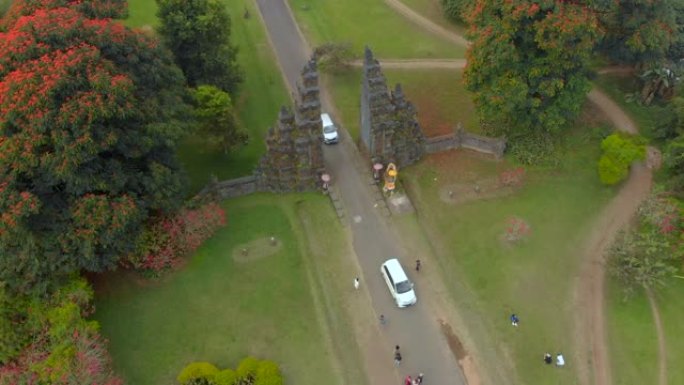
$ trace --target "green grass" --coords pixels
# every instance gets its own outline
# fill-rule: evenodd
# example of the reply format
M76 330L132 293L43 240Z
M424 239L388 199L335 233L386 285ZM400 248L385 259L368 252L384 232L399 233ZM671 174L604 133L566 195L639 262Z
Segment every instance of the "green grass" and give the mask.
M321 292L332 292L330 301L342 301L333 294L339 285L331 284L324 291L319 288L325 281L312 282L312 278L329 279L327 268L316 264L313 257L321 253L312 253L300 228L300 217L314 224L310 237L324 237L318 248L343 244L343 232L325 198L317 195L302 195L282 197L269 195L254 195L224 203L228 216L228 224L200 248L181 270L157 282L140 284L130 276L114 275L96 285L97 295L95 319L101 323L103 333L108 339L116 370L131 384L142 385L171 384L182 367L191 361L209 361L220 367L235 367L242 358L249 355L278 362L283 370L287 383L311 385L340 383L331 379L344 378L350 383L363 383L363 374L358 361L353 337L346 334L350 328L344 327L333 329L331 338L322 327L321 303L326 306L331 304L319 298ZM234 250L241 250L246 243L272 235L282 242L282 248L273 255L237 263L232 257ZM338 326L346 324L343 308L332 308L330 315ZM330 252L327 261L338 267L344 260L341 246L338 253ZM352 365L343 373L336 372L333 356L339 354L341 361ZM343 341L344 351L332 351L329 341Z
M179 157L190 178L190 193L195 193L207 184L212 174L220 180L249 175L257 164L260 157L265 151L264 141L268 127L275 123L278 111L281 105L290 103L287 91L259 17L254 16L248 19L242 17L245 7L255 16L258 11L252 1L242 2L231 0L225 2L232 17L232 42L239 47L238 61L245 72L245 79L238 96L234 100L240 121L250 135L249 144L229 154L209 147L199 138L191 136L182 143L179 150ZM132 26L156 25L156 4L154 0L131 0L129 4L129 19L127 23Z
M684 360L684 344L680 343L684 333L684 305L682 295L684 292L684 279L674 277L667 287L657 292L656 299L659 308L667 345L667 354L668 384L684 384L684 368L681 364Z
M447 18L444 14L442 5L440 0L402 0L400 1L416 12L437 24L452 31L461 35L465 34L466 27L454 21Z
M620 106L624 109L635 122L639 128L640 134L650 138L656 123L656 119L658 112L657 108L652 107L642 106L634 102L627 102L626 98L626 94L640 91L638 80L630 76L609 74L605 75L600 75L594 82L598 87L608 95Z
M156 14L158 8L155 0L128 0L128 17L125 21L125 25L132 27L155 27L159 24Z
M383 71L387 79L388 85L392 91L397 83L401 83L406 99L413 103L417 110L418 120L426 135L432 136L451 132L458 122L462 122L467 130L471 132L479 132L479 128L475 108L461 81L461 71L444 69L430 70L419 69L401 70L392 69ZM359 124L361 88L361 69L356 69L333 75L326 75L325 80L329 87L341 116L339 118L355 140L359 138Z
M404 181L418 209L420 222L435 248L444 277L453 299L469 322L468 329L474 341L494 341L504 357L509 357L518 374L511 383L532 384L576 384L570 358L574 356L572 290L581 259L581 250L594 219L615 191L600 185L594 167L599 156L597 140L588 140L585 134L578 133L570 139L563 169L543 170L528 169L524 187L512 195L467 203L455 206L440 201L439 190L452 183L471 181L475 178L494 176L513 165L488 161L476 156L441 154L428 158L416 166L404 171ZM508 244L501 240L508 219L514 216L522 218L531 226L531 233L526 241L515 245ZM553 352L562 351L568 359L568 370L550 370L541 363L541 356L548 351ZM502 364L495 357L483 356L482 361L486 372L495 373ZM513 311L521 317L521 326L513 329L507 319Z
M623 385L656 384L658 379L658 366L657 362L658 352L657 336L648 299L643 291L638 291L634 297L626 301L617 281L609 280L606 312L607 316L607 330L609 334L610 358L612 366L612 375L614 383Z
M349 0L345 1L333 0L288 0L301 29L312 47L328 42L350 42L355 53L360 57L363 52L363 46L368 45L378 58L456 58L464 56L465 47L457 46L443 39L436 37L409 21L379 0Z

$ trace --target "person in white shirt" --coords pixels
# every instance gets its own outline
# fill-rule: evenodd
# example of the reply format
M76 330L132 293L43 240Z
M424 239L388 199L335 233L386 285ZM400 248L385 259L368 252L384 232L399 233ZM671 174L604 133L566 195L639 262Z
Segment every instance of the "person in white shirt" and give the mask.
M559 352L556 356L556 366L558 367L562 367L565 365L565 361L563 355L560 353Z

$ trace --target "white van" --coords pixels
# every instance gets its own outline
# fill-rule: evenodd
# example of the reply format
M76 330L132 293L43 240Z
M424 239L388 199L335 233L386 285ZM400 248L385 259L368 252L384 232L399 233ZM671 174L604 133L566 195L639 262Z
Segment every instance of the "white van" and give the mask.
M385 261L381 266L381 272L398 307L403 308L414 304L418 301L414 290L413 289L413 283L409 281L409 280L397 258Z
M339 139L337 129L329 115L326 113L322 113L321 116L323 138L324 144L332 144L337 143Z

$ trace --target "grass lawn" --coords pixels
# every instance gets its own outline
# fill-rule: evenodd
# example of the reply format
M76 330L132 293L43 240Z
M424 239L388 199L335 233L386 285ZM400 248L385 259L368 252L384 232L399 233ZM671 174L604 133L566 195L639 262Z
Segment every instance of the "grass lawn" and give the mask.
M255 195L225 202L229 224L200 248L181 270L156 282L140 283L129 275L112 275L96 284L96 318L101 324L103 333L108 339L116 370L132 385L171 385L182 367L192 361L209 361L220 367L234 367L247 354L276 361L282 368L287 383L307 385L350 383L365 383L354 339L346 326L343 295L335 295L343 283L333 281L332 270L346 263L342 257L343 232L327 199L318 194L289 196ZM274 249L267 241L271 235L279 240L280 246ZM305 236L301 228L302 220L309 224L311 232ZM248 245L251 254L244 258L239 250ZM344 364L344 371L336 370L338 361ZM327 256L319 254L319 250L327 250ZM315 261L313 257L323 257L323 261ZM260 246L253 242L263 241Z
M464 126L468 131L475 132L479 131L475 109L470 94L466 92L461 81L461 71L444 69L428 70L421 69L401 70L392 69L383 71L388 81L388 86L393 90L396 83L400 83L407 99L416 106L419 122L426 136L434 136L451 132L458 122L463 122ZM336 75L326 75L325 79L341 115L339 118L355 140L359 138L359 125L361 81L361 69L357 69Z
M334 0L288 0L302 31L312 47L328 42L347 42L352 44L354 52L361 58L365 44L369 46L378 58L457 58L464 57L465 49L431 34L409 21L379 0L348 0L344 1Z
M616 190L600 185L595 169L599 154L599 142L586 134L577 132L569 138L563 168L552 170L528 168L524 186L512 194L454 205L441 200L440 192L448 191L454 183L474 184L485 178L496 178L501 171L515 167L507 162L495 162L461 152L448 152L430 156L417 165L405 170L403 180L418 209L419 222L435 248L439 264L452 298L462 311L474 341L494 341L494 346L516 369L516 373L507 374L512 383L529 384L576 384L573 367L572 300L573 278L579 270L582 246L593 220ZM510 244L501 239L510 217L522 217L530 226L531 232L526 240L517 244ZM568 359L568 370L554 370L542 364L542 355L546 352L563 352ZM486 372L494 373L504 364L489 356L481 357ZM521 327L512 328L507 318L514 312L520 316Z
M249 133L250 139L248 144L233 153L226 155L222 151L209 148L199 138L191 136L180 145L179 157L189 175L191 193L195 193L205 186L212 174L223 180L250 174L257 164L260 157L265 151L264 140L268 127L275 123L280 106L290 103L286 89L260 19L254 16L248 19L242 17L246 7L253 16L258 12L253 2L240 2L231 0L225 2L232 17L232 41L239 47L238 60L245 73L245 79L239 95L234 100L240 121ZM154 0L130 0L128 25L136 26L156 24L156 4Z
M609 334L610 358L612 366L612 375L614 383L623 385L654 384L658 383L658 345L656 332L648 299L643 291L639 291L633 298L625 301L618 282L609 279L606 313L607 317L607 330Z
M684 306L682 299L682 293L684 293L684 279L673 278L668 284L666 288L657 291L656 300L660 311L661 319L663 324L667 346L667 352L668 384L684 384L684 368L681 364L684 360L684 344L680 343L684 333Z
M415 11L433 22L458 34L465 35L466 27L456 22L445 17L442 5L440 0L399 0L403 3Z
M594 81L595 84L625 110L635 122L639 128L640 134L649 138L656 124L656 117L658 113L657 108L652 107L642 106L634 102L627 102L625 94L639 92L640 88L637 80L630 76L611 74L599 75Z

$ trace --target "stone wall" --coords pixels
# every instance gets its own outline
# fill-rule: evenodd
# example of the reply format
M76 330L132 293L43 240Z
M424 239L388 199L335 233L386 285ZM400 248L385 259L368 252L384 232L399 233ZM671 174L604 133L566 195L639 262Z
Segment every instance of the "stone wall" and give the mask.
M443 135L426 139L425 150L428 153L434 153L451 149L465 148L488 154L492 154L495 158L500 159L503 155L506 146L506 142L504 138L491 138L466 132L463 127L459 124L452 134Z
M222 181L212 181L201 191L197 194L197 198L200 199L207 197L215 201L238 197L256 192L262 191L259 186L257 177L253 175Z
M421 158L424 152L424 137L418 124L414 106L404 98L400 85L397 85L394 91L390 92L378 61L374 59L371 50L366 46L362 77L360 126L361 130L361 140L371 158L372 162L388 163L393 162L402 167L415 163Z

